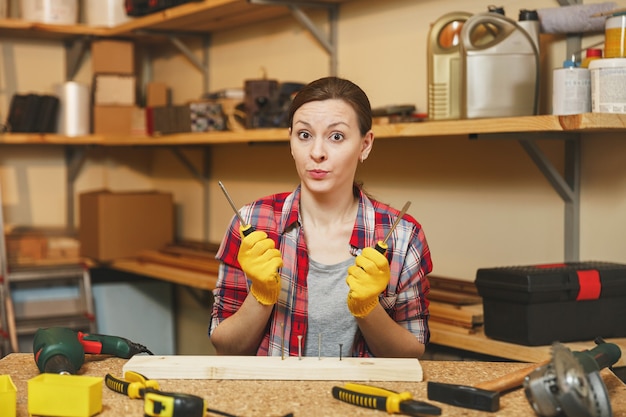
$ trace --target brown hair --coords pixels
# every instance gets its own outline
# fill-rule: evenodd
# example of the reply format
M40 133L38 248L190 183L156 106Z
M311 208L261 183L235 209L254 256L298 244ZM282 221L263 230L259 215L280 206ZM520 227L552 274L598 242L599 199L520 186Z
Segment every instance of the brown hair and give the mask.
M288 126L292 128L294 112L303 105L309 102L316 101L321 101L331 99L339 99L344 101L350 105L355 111L357 116L361 135L365 135L372 128L372 115L370 103L366 94L359 86L348 80L336 77L325 77L312 82L305 86L297 93L290 106L288 114Z

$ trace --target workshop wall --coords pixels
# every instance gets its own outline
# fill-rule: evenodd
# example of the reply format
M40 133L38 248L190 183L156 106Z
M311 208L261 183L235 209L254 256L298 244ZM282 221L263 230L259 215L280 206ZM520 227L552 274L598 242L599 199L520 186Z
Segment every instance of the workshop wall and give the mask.
M435 274L472 281L478 268L485 267L563 261L564 204L517 142L505 140L473 140L455 137L430 138L377 140L371 157L360 167L359 177L374 196L399 208L408 200L413 201L409 212L422 223L431 247ZM76 183L76 193L103 187L118 190L153 188L174 193L177 213L177 233L180 238L219 241L232 214L217 185L219 179L226 184L235 201L240 205L263 195L292 189L298 182L287 144L235 144L211 146L208 162L199 148L185 149L185 154L200 168L206 163L210 168L209 225L203 225L202 186L168 150L142 148L92 149ZM374 107L412 102L423 112L427 109L426 41L430 23L449 11L461 10L473 13L485 11L490 2L439 0L361 0L341 5L338 53L339 75L357 82L368 94ZM329 73L329 60L312 36L290 17L212 35L209 53L210 90L242 86L243 80L264 77L285 81L307 82ZM583 142L581 213L581 259L626 262L626 216L626 168L623 163L626 143L620 136L588 135ZM62 149L28 146L3 146L0 151L0 174L7 224L60 225L65 224L65 163ZM18 92L51 92L64 78L64 50L58 42L1 39L4 55L15 58ZM174 104L197 98L202 94L202 75L166 41L150 49L153 81L167 82L172 88ZM543 36L543 110L548 109L551 69L560 65L565 56L564 38ZM514 19L520 9L558 7L556 0L508 0L499 2ZM559 141L544 141L539 144L559 170L563 165L563 144ZM5 119L8 106L4 75L0 73L0 118ZM89 83L90 63L87 59L76 78ZM321 26L326 27L325 12L315 12L310 15ZM207 310L197 315L198 329L205 331ZM191 42L190 47L200 56L201 42ZM598 36L583 39L583 47L598 41ZM617 1L619 7L626 7L626 1Z

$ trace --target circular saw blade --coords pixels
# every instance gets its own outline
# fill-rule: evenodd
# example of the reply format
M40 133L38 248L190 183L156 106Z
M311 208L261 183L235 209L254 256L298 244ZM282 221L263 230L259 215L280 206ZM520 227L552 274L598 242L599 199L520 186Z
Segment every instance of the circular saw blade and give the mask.
M560 344L553 344L553 361L560 405L564 414L569 417L608 417L612 416L609 398L604 384L598 372L586 373L579 361L568 348Z

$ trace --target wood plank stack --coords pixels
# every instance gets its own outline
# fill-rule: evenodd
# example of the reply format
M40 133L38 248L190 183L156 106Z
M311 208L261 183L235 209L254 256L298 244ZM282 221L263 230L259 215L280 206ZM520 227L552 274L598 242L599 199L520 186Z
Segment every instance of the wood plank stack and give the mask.
M428 276L431 288L428 297L430 301L429 309L430 313L429 324L432 332L438 329L443 329L463 334L473 334L483 325L483 317L482 300L473 282L435 276Z

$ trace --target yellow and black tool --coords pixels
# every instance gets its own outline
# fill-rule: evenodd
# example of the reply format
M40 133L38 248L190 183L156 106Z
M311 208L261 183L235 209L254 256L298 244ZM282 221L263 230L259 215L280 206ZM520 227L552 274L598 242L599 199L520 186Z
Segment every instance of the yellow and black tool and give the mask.
M206 413L212 413L227 417L237 417L231 414L209 408L204 399L198 396L187 394L166 392L160 391L158 382L147 378L139 373L131 371L126 371L123 379L117 378L108 373L105 378L105 384L109 389L127 396L132 399L144 398L144 416L153 417L204 417Z
M387 241L397 226L399 222L407 211L411 204L408 200L403 207L401 211L397 217L389 230L385 236L383 240L377 242L375 249L379 252L384 255L388 248Z
M241 224L241 229L240 229L244 236L247 236L254 231L251 225L247 224L239 212L232 199L227 191L221 181L218 181L218 183L230 205L237 216Z
M334 398L355 405L367 408L386 411L389 413L397 413L414 416L423 415L441 415L441 408L433 405L426 402L414 400L411 393L407 392L403 392L399 393L381 388L365 385L352 383L348 383L341 387L336 386L332 388L332 394Z

